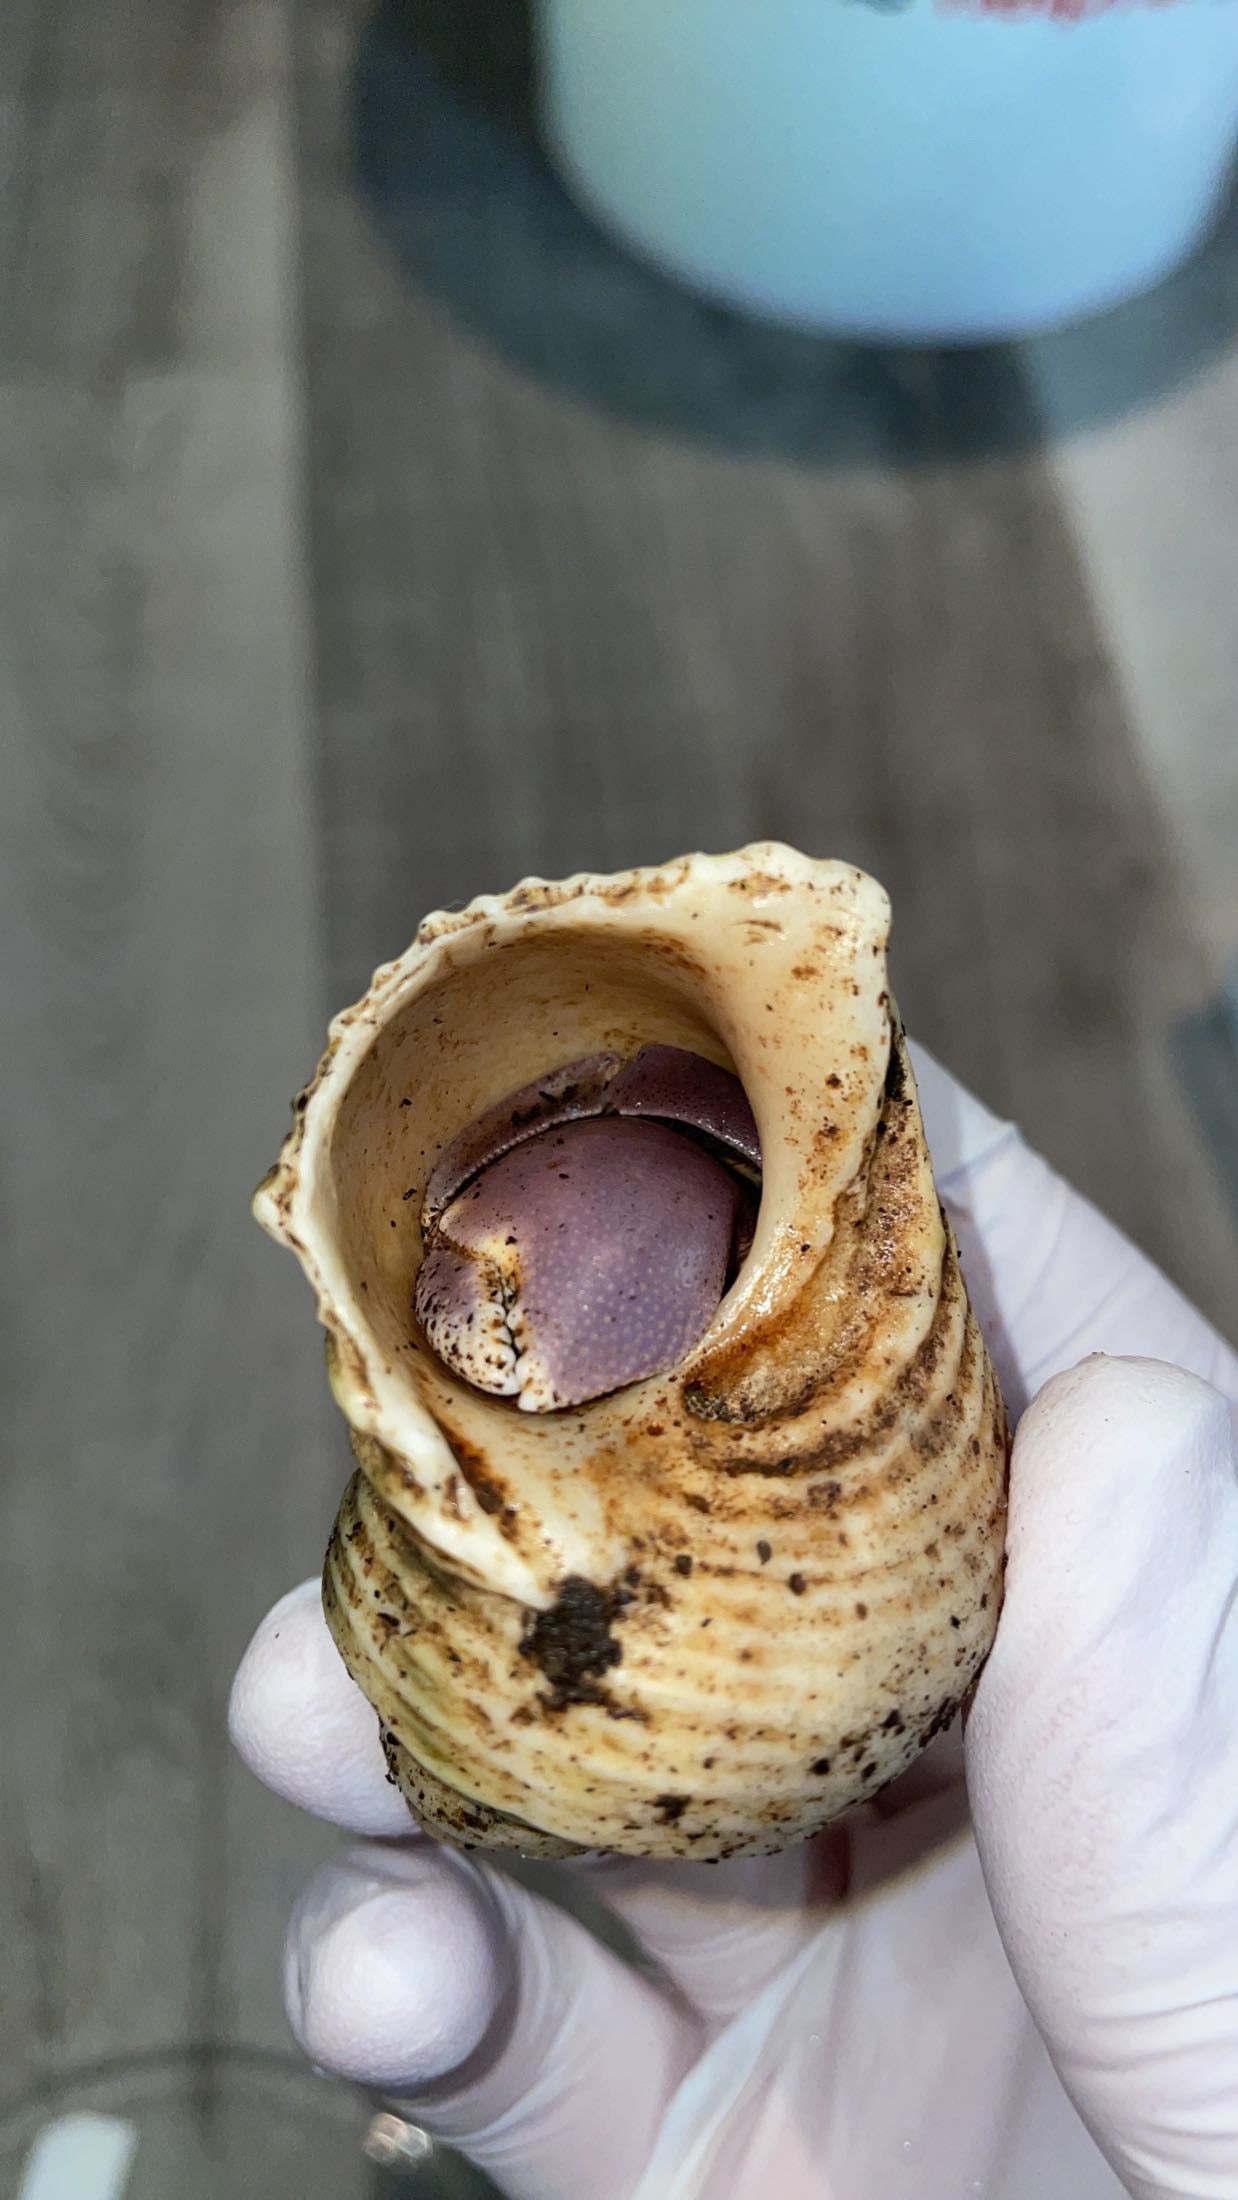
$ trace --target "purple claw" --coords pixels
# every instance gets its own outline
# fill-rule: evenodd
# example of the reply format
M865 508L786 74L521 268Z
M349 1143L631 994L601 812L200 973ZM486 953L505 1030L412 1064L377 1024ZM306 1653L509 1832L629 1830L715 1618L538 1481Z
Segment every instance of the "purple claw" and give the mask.
M515 1147L560 1124L602 1113L608 1085L623 1062L616 1053L600 1053L576 1060L511 1093L467 1126L443 1151L428 1181L423 1208L423 1229L428 1229L456 1193L484 1168Z
M581 1404L676 1365L703 1332L721 1299L744 1199L742 1187L722 1162L665 1124L607 1118L562 1124L494 1159L441 1213L415 1285L415 1310L433 1349L453 1371L481 1390L517 1399L525 1410L551 1410Z
M747 1097L735 1075L683 1049L652 1043L627 1059L611 1051L580 1058L509 1095L465 1128L441 1155L429 1180L424 1205L425 1255L414 1286L415 1311L431 1347L445 1364L475 1387L537 1411L578 1405L674 1366L702 1335L720 1301L753 1204L734 1171L760 1168L760 1141Z
M761 1158L758 1131L742 1084L732 1073L690 1051L662 1044L649 1044L627 1059L614 1052L602 1052L575 1060L508 1095L467 1126L442 1153L428 1181L423 1208L423 1229L429 1231L448 1203L469 1181L507 1152L567 1122L609 1115L652 1117L701 1132L758 1170Z
M654 1117L700 1131L758 1170L762 1164L759 1134L748 1098L738 1078L718 1065L682 1049L662 1044L649 1044L628 1061L611 1080L606 1096L606 1110L625 1116Z

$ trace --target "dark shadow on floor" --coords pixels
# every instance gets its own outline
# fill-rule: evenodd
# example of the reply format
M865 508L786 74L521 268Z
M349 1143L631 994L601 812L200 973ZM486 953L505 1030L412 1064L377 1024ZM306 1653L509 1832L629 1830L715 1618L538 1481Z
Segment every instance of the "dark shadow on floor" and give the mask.
M361 188L410 277L526 373L653 428L748 455L830 466L896 454L905 464L1033 446L1042 433L1016 347L928 348L861 346L765 327L688 294L614 245L564 194L540 151L534 122L534 66L527 0L382 0L361 39L355 71L354 147ZM1182 273L1146 298L1046 342L1060 348L1082 426L1149 403L1189 378L1238 332L1238 202L1207 249Z

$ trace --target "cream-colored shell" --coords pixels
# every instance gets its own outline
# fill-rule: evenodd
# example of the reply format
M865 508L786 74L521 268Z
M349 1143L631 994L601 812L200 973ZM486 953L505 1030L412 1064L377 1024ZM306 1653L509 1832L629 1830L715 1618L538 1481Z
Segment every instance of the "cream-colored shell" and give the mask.
M992 1642L1001 1589L1007 1443L1005 1416L932 1180L911 1069L886 985L887 896L861 872L769 843L616 876L533 882L426 921L406 955L378 971L365 998L338 1018L277 1166L255 1196L257 1218L298 1256L316 1292L334 1387L361 1467L345 1496L325 1567L325 1608L344 1659L378 1711L392 1768L421 1818L449 1839L552 1855L580 1848L701 1857L768 1850L809 1834L899 1773L956 1710ZM739 1278L684 1366L577 1411L531 1416L456 1382L415 1333L411 1310L421 1196L437 1155L457 1131L503 1095L576 1056L657 1040L688 1047L736 1070L762 1133L764 1176L757 1235Z

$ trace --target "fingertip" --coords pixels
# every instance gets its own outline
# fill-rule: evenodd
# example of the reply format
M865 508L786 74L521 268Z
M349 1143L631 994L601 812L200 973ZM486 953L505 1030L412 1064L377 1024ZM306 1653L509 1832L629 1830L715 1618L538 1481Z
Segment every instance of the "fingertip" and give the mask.
M1229 1410L1225 1398L1202 1378L1178 1366L1150 1358L1112 1356L1097 1352L1048 1379L1020 1421L1012 1457L1008 1548L1016 1571L1025 1546L1053 1541L1063 1561L1077 1543L1102 1570L1106 1552L1119 1552L1128 1539L1173 1538L1190 1519L1193 1501L1206 1493L1197 1471L1204 1464L1213 1474L1229 1439Z
M1233 1706L1238 1700L1238 1482L1225 1397L1196 1375L1162 1361L1096 1355L1047 1382L1018 1429L1012 1462L1007 1592L993 1651L980 1681L965 1741L973 1825L994 1914L1015 1976L1062 2076L1132 2191L1153 2187L1128 2173L1157 2159L1156 2191L1204 2190L1191 2171L1218 2161L1219 2105L1232 2135L1232 2086L1216 2081L1232 2068L1233 1948L1220 1923L1235 1913L1235 1817L1232 1769Z
M1106 1734L1135 1689L1141 1696L1144 1732L1173 1728L1214 1647L1215 1614L1230 1593L1238 1557L1238 1507L1228 1406L1223 1396L1195 1374L1158 1360L1093 1355L1047 1382L1019 1423L1011 1463L1005 1599L994 1648L978 1684L966 1734L972 1789L990 1762L1004 1766L1024 1749L1046 1761L1047 1737L1077 1726Z
M232 1742L243 1762L270 1790L300 1808L351 1831L377 1837L407 1836L413 1825L404 1800L388 1778L374 1712L345 1669L323 1617L319 1582L313 1579L288 1592L261 1622L242 1659L231 1690L228 1717Z
M291 2027L309 2059L354 2082L397 2095L414 2094L462 2067L479 2047L501 2004L506 1987L505 1946L488 1888L467 1865L426 1843L409 1849L359 1849L320 1872L306 1890L290 1922L285 1951L285 2000Z
M1135 1436L1141 1448L1159 1452L1165 1440L1179 1446L1191 1428L1225 1427L1228 1407L1221 1393L1199 1375L1183 1367L1148 1356L1117 1355L1096 1351L1046 1380L1024 1417L1020 1432L1037 1442L1065 1421L1073 1442L1084 1436L1108 1444Z
M598 2200L615 2200L633 2190L668 2101L700 2050L701 2030L682 2004L600 1945L574 1916L493 1867L457 1856L428 1843L364 1849L318 1875L294 1915L286 1947L286 2000L295 2035L313 2062L407 2104L425 2126L464 2150L508 2189L535 2196L587 2192Z

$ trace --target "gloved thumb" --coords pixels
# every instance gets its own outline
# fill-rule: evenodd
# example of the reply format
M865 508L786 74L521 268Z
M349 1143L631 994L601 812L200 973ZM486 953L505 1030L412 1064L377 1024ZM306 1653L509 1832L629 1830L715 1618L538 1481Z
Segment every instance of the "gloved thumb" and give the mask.
M1238 2200L1238 1480L1230 1413L1221 1395L1194 1377L1155 1361L1093 1358L1047 1384L1020 1424L1012 1464L1007 1594L996 1642L977 1694L965 1745L974 1823L988 1890L1010 1963L1069 2093L1135 2200Z

